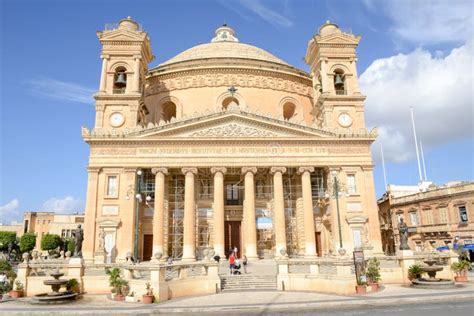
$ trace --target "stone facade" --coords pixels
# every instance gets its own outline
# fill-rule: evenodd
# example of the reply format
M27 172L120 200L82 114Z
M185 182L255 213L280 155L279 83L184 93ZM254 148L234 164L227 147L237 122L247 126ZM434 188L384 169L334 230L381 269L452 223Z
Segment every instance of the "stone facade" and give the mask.
M474 234L474 182L452 182L442 186L430 185L423 185L410 187L396 186L389 186L389 189L378 202L381 227L382 241L384 252L389 255L395 253L399 247L398 223L402 217L409 229L408 245L412 251L432 251L437 249L450 248L456 244L473 244Z
M230 248L238 247L238 256L245 254L248 258L325 257L339 256L355 249L363 249L369 254L382 252L373 176L373 164L369 148L377 135L377 130L369 131L365 128L363 97L358 89L355 50L360 38L342 31L334 24L327 22L309 42L306 60L311 70L310 74L289 65L262 49L238 42L233 30L227 26L219 27L211 43L197 46L148 71L148 64L153 58L149 36L132 19L124 19L114 28L99 32L103 62L99 90L96 96L96 119L93 129L83 128L82 134L90 149L83 255L86 262L93 262L98 249L99 232L105 233L106 262L124 261L128 252L142 260L161 260L171 257L187 262L202 259L210 250L225 256ZM345 195L333 192L335 178Z

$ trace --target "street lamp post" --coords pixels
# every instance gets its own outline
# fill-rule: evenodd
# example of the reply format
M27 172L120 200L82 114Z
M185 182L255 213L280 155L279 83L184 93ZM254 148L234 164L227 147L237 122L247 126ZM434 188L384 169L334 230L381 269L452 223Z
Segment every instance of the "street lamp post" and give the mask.
M134 250L134 257L136 261L138 258L138 248L139 226L139 220L140 204L142 201L141 189L141 185L143 178L143 171L139 168L136 173L137 174L136 183L136 193L135 198L136 198L135 225L135 229Z
M333 180L333 193L336 200L337 221L338 223L339 244L339 249L338 251L340 255L344 255L346 251L343 247L342 236L342 230L340 217L339 200L339 195L341 188L341 186L337 177L337 172L333 170L332 174Z

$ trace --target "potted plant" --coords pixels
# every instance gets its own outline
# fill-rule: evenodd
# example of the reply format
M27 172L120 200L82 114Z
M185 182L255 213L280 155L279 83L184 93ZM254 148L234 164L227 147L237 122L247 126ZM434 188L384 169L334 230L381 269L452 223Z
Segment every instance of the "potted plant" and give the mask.
M128 285L128 281L127 281L121 277L119 268L114 268L111 270L106 270L106 272L109 276L109 284L112 288L112 293L114 293L113 299L118 301L122 301L125 299L124 292L125 289Z
M368 281L368 285L370 286L372 291L374 292L378 291L379 287L378 283L381 279L380 270L380 262L377 258L373 257L368 260L368 262L366 274Z
M357 278L356 293L359 294L365 294L367 293L366 288L367 283L366 281L366 277L364 276L359 276L361 277Z
M142 297L142 300L144 304L149 304L153 303L154 296L153 294L153 290L149 282L147 282L146 285L146 295L145 293Z
M451 270L456 273L455 278L455 282L467 282L467 272L471 264L469 261L465 260L460 260L462 261L455 262L451 264Z
M137 299L135 297L135 293L132 291L131 291L126 295L125 300L127 302L132 302L132 303L137 301Z
M24 287L20 280L16 280L14 284L14 287L9 293L12 298L19 298L23 296L24 292Z
M415 265L411 265L408 270L408 278L410 281L414 279L418 279L422 277L420 276L425 273L422 269L421 265L419 264L413 264Z
M70 278L66 284L66 290L69 291L79 294L80 294L80 285L77 279L73 278L71 280Z

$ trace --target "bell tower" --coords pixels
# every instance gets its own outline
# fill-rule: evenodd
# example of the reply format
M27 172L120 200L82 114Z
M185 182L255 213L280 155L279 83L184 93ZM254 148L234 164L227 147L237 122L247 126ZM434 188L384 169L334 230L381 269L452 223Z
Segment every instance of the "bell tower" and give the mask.
M342 31L337 25L328 21L320 27L319 32L309 41L305 61L310 67L313 81L314 97L314 104L312 112L320 128L354 129L365 128L364 105L365 96L360 95L356 65L357 58L356 49L361 37Z
M102 66L99 91L95 94L96 106L96 112L95 129L110 129L131 128L141 124L146 124L145 119L148 112L144 102L145 78L148 71L148 64L155 58L152 54L149 37L141 28L139 24L129 17L114 25L106 25L105 30L96 33L103 48L101 54Z

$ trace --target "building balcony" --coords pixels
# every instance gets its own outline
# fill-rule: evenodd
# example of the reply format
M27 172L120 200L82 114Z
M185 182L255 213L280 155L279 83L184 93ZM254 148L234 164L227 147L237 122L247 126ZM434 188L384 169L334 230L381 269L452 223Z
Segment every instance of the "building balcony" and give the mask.
M416 232L419 233L426 233L449 232L450 230L449 226L446 224L436 224L432 225L424 225L416 227Z

